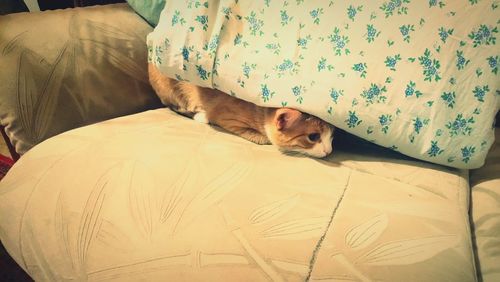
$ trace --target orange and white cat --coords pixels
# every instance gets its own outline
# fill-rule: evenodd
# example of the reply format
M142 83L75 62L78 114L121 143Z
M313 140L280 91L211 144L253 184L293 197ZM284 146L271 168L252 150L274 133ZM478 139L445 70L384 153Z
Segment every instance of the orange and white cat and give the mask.
M218 90L200 87L189 83L175 80L163 75L153 64L148 65L150 82L163 104L177 112L190 117L197 121L217 125L231 132L257 144L273 144L281 150L288 152L296 152L319 158L325 157L332 152L332 143L334 127L318 118L291 108L270 108L258 106L246 101L235 98Z

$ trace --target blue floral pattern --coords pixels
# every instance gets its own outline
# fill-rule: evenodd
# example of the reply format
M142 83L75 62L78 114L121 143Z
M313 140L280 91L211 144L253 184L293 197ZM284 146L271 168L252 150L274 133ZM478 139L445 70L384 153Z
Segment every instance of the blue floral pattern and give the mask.
M158 26L148 37L148 60L169 76L205 87L216 88L233 96L267 107L293 107L317 116L348 132L410 156L445 165L463 168L479 167L493 141L493 119L500 105L499 53L497 44L498 30L498 5L490 1L468 0L448 1L444 0L314 1L297 0L287 1L249 1L193 0L189 1L167 1Z
M425 76L424 81L431 81L434 79L437 83L441 78L439 71L440 65L440 64L439 60L434 59L431 57L431 53L429 49L426 49L423 55L418 58L421 65L423 69L423 75Z
M347 10L347 12L348 18L352 20L353 21L358 12L361 12L363 7L362 5L357 7L350 5Z
M210 72L208 72L203 68L204 67L200 65L196 65L196 68L198 72L199 77L203 80L207 80L210 75Z
M310 15L313 19L314 24L319 25L320 23L320 17L323 13L323 8L318 8L311 11L310 10Z
M386 18L395 14L393 13L395 12L400 15L403 14L407 14L408 8L404 5L411 2L410 1L410 0L391 0L388 2L384 2L382 6L380 8L385 14Z
M268 88L267 84L263 84L262 86L261 84L261 96L263 101L266 102L267 102L274 96L275 92L271 92Z
M353 65L352 69L360 74L360 77L365 78L366 78L367 70L367 64L365 63L358 63Z
M441 96L442 99L449 108L454 108L456 95L455 96L455 92L443 92L443 94Z
M491 56L487 58L488 64L491 69L491 72L495 74L498 74L498 68L499 60L499 56L494 56L496 57Z
M384 114L386 115L381 115L379 118L379 122L381 126L381 131L385 134L387 134L390 125L392 121L392 115L388 114Z
M202 16L197 16L195 20L196 21L200 23L204 31L205 29L205 32L208 28L208 16L206 15L200 15Z
M329 39L332 44L333 50L336 53L334 54L339 56L343 54L347 55L351 52L350 51L347 47L348 42L349 44L349 39L347 36L343 35L340 34L340 29L336 27L335 26L333 33L328 36Z
M339 97L344 95L343 92L343 90L337 90L333 88L330 91L330 96L335 104L337 104L339 99Z
M475 147L471 146L468 146L461 148L462 156L462 161L466 163L468 163L472 157L475 152Z
M483 102L484 102L484 98L485 96L489 91L489 86L487 85L483 85L485 86L476 86L472 92L474 93L474 96L478 101Z
M409 141L410 143L414 143L416 138L417 138L421 131L423 127L427 125L429 123L430 119L423 119L417 116L412 121L413 128L413 132L410 133L409 137Z
M468 119L464 118L462 114L458 114L454 121L450 121L446 126L449 130L450 136L453 137L461 134L464 135L470 135L473 129L472 126L473 122L474 124L474 119L475 118L471 117Z
M473 47L477 47L483 45L495 45L496 43L496 33L498 33L498 27L496 27L492 28L486 25L482 24L476 29L478 30L472 30L468 36L472 40L473 46Z
M257 19L256 14L253 10L248 17L247 15L244 19L247 20L248 24L248 27L250 31L250 34L255 36L256 35L260 35L260 36L264 35L264 31L263 33L262 28L264 25L264 21L260 19Z
M327 64L327 59L323 57L321 57L319 63L318 61L317 68L318 72L319 72L326 69L329 71L332 71L334 69L333 65L329 64Z
M399 27L400 32L403 37L403 41L410 43L410 32L413 32L414 30L414 25L406 24L408 25L403 25Z
M457 57L456 66L458 70L462 70L463 69L469 64L470 60L466 59L463 55L463 51L457 51L456 53Z
M349 110L348 117L345 121L350 129L357 126L361 124L362 122L362 120L360 120L354 111L350 111Z
M420 91L415 88L416 87L416 83L412 81L411 81L406 85L405 96L406 97L410 97L414 95L415 95L416 98L418 98L423 95L422 94Z
M401 60L401 58L400 54L398 54L394 56L387 56L385 62L384 62L387 68L388 67L390 70L395 71L396 71L396 66L397 62Z
M440 27L438 31L439 36L442 42L445 43L448 37L453 34L454 29L448 29L448 30L443 27Z
M367 27L366 40L370 43L374 41L380 34L381 32L376 29L372 24L368 24Z
M430 157L435 157L443 153L445 151L439 147L437 141L431 141L431 147L428 149L427 153L429 156Z
M382 86L378 85L372 83L369 88L369 89L363 91L360 96L366 101L366 105L372 104L375 103L382 103L386 101L387 97L383 95L387 91L386 86L380 87Z
M291 22L293 19L293 17L288 16L287 11L285 10L281 10L280 12L281 22L282 26L284 26Z
M173 15L171 21L171 25L174 26L179 23L182 25L184 25L186 23L185 19L180 16L180 11L176 10Z

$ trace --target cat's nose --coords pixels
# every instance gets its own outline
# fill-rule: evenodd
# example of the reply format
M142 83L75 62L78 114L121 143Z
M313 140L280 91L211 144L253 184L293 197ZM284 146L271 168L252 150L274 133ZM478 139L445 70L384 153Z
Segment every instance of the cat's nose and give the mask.
M332 143L325 143L323 149L323 150L326 155L330 154L333 150L333 148L331 144Z
M331 153L331 150L326 149L328 148L323 148L321 155L320 154L319 158L323 158L327 156Z

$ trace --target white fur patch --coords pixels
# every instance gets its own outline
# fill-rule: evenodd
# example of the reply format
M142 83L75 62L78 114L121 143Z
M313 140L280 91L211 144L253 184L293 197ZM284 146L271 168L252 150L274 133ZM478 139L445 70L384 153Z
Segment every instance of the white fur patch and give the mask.
M304 153L311 156L319 158L321 158L325 157L331 153L333 149L332 148L332 141L333 139L332 130L328 130L324 132L323 133L321 137L321 142L316 144L312 148L308 150L304 150Z
M194 120L198 122L208 124L209 122L206 116L206 113L204 112L200 112L196 113L193 117L193 121Z
M272 129L272 125L270 125L266 123L264 124L264 128L266 135L271 142L272 144L276 144L276 141L273 134Z

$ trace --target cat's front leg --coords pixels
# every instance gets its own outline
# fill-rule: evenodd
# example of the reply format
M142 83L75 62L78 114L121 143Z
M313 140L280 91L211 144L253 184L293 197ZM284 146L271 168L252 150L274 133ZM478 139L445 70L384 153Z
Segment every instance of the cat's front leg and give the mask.
M251 128L233 128L232 132L237 134L246 139L257 144L263 145L267 144L271 144L271 143L267 137L259 132Z

